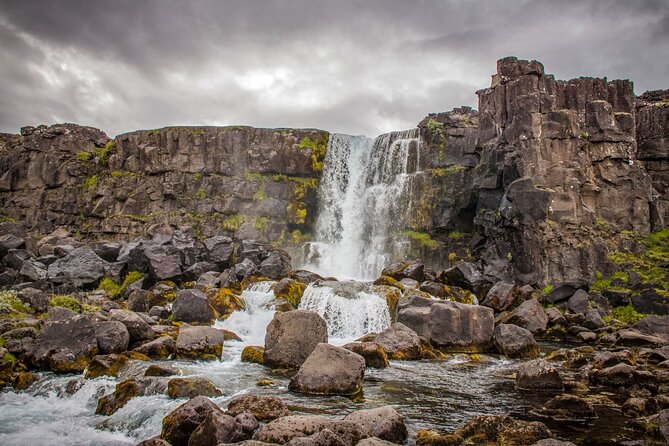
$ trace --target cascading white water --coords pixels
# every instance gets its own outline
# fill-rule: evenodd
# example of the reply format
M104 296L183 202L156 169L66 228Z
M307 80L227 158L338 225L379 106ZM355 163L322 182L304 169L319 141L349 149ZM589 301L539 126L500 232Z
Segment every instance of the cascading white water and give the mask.
M333 287L323 284L310 284L306 289L302 297L300 308L317 312L326 322L328 327L329 343L334 344L341 344L352 341L368 333L377 333L387 328L391 324L391 319L387 304L384 298L366 289L356 289L356 282L341 282L336 285L339 290L349 288L344 293ZM350 289L346 284L351 284Z
M264 345L265 332L267 326L274 316L274 309L271 304L275 297L271 288L276 283L272 281L265 281L252 284L249 288L243 291L241 296L244 300L247 307L243 310L234 311L228 318L222 321L217 321L215 325L218 328L223 328L231 331L238 335L242 339L242 343L230 343L231 348L224 352L224 356L234 358L239 356L237 351L248 345Z
M315 241L306 246L305 267L323 274L343 278L368 279L377 276L383 267L395 258L402 257L402 251L406 246L405 241L397 237L397 231L402 229L406 222L411 196L408 192L419 164L419 129L388 133L373 139L360 136L333 134L329 141L319 193L320 206Z

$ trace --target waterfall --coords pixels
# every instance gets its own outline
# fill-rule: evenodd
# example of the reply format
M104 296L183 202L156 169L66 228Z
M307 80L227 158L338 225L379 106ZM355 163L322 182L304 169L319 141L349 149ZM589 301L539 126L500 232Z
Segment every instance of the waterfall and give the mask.
M301 300L300 308L317 312L327 323L330 343L340 344L354 340L366 334L383 331L390 325L391 321L386 299L374 293L360 282L323 282L308 285Z
M264 345L265 332L267 326L274 316L274 309L271 303L275 297L271 287L276 283L272 281L256 282L242 292L241 296L244 300L246 304L245 309L234 311L229 317L222 321L217 321L215 325L218 328L223 328L231 331L238 335L242 339L242 343L234 343L226 344L223 355L232 357L239 356L237 350L241 351L244 346L251 345ZM228 352L230 346L232 350Z
M329 141L319 193L319 215L316 226L315 241L305 247L305 267L325 275L347 278L366 279L376 277L384 266L393 260L402 257L407 244L397 237L397 232L405 227L410 206L410 187L420 163L419 154L419 129L388 133L374 139L333 133Z

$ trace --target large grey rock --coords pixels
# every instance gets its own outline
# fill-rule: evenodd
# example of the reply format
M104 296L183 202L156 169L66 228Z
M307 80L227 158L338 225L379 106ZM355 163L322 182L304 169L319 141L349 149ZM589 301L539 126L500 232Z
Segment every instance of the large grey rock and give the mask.
M428 340L433 347L452 352L480 352L489 349L491 345L494 327L494 314L492 309L488 307L414 297L401 302L397 320L415 331L420 336Z
M100 354L107 354L120 353L126 351L128 348L130 340L130 335L126 325L119 321L111 320L113 321L101 321L95 323L95 333Z
M501 281L494 284L492 288L488 292L482 304L483 305L491 308L497 312L505 311L514 301L518 293L518 288L513 284Z
M234 250L234 246L231 238L223 236L216 236L202 240L204 245L208 251L209 255L209 261L217 264L219 268L224 269L229 267L232 256Z
M57 373L81 373L98 351L98 345L94 323L87 317L78 315L63 320L47 322L36 339L35 345L36 349L30 354L32 363L39 367L47 368Z
M590 297L586 291L579 289L571 296L567 302L567 306L572 312L585 314L590 307L589 299Z
M563 390L563 381L557 369L543 359L536 359L519 365L516 377L516 387L525 390Z
M517 325L526 329L535 335L542 334L547 330L548 318L544 309L536 299L531 299L524 302L512 312L510 316L504 320L504 323Z
M255 395L244 395L230 401L226 412L232 416L236 416L248 412L252 413L257 420L262 421L271 421L275 419L289 415L290 413L285 403L279 398L275 396Z
M392 406L383 406L378 408L358 410L351 413L343 419L361 424L366 429L369 436L378 438L398 444L403 444L406 440L408 434L404 419Z
M178 292L172 308L172 314L175 321L181 321L191 323L211 323L215 317L215 311L211 306L206 296L202 291L195 289L185 289Z
M329 429L324 429L316 433L306 437L299 437L294 439L287 443L288 446L347 446L338 435Z
M130 336L130 344L151 340L155 337L155 332L147 322L135 312L131 311L114 309L109 312L110 320L117 321L123 323L127 329Z
M248 439L240 424L237 423L233 417L219 411L211 411L197 428L193 432L190 437L188 444L190 446L216 446L222 443L233 443Z
M302 393L332 395L336 394L343 395L355 394L361 390L365 367L365 361L363 357L351 351L325 343L319 343L300 367L297 373L290 382L290 389Z
M539 352L539 348L531 332L521 327L510 324L500 324L495 328L494 335L494 343L499 353L511 358L530 357L538 356Z
M134 351L144 354L150 358L157 359L167 359L173 356L176 352L176 342L171 336L161 336L153 340L145 343L135 348Z
M211 412L222 413L221 409L206 397L198 396L184 403L168 414L163 420L163 424L161 438L167 441L174 446L187 446L190 436Z
M314 311L300 310L295 310L289 312L276 314L268 326L265 339L264 364L270 367L291 368L299 368L319 343L327 343L328 338L326 321Z
M375 337L374 341L382 347L389 358L401 360L412 360L419 359L421 351L420 346L420 339L417 333L413 330L400 322L395 322L389 328L380 333Z
M262 276L268 277L276 280L288 274L291 270L289 259L286 254L275 250L274 252L270 253L268 257L260 263L259 269Z
M48 279L55 283L71 283L79 287L96 285L105 275L107 270L110 266L109 262L102 259L88 246L83 246L75 249L60 259L49 265L47 272Z
M17 293L17 298L34 309L39 313L46 312L49 306L49 297L44 291L33 288L24 288Z
M285 444L294 438L308 436L321 431L328 425L328 421L325 417L314 415L291 415L276 419L261 427L253 436L253 440L260 441L267 443Z
M664 339L666 343L669 343L669 315L663 316L652 315L644 318L634 324L632 328L646 334Z
M225 337L225 332L216 328L207 326L192 326L185 324L180 327L176 345L176 357L184 359L197 359L214 360L219 359L222 355Z
M449 285L454 285L471 291L479 294L486 281L483 275L475 264L468 262L463 262L442 272L439 277L441 281Z
M169 380L167 384L167 395L171 398L192 398L198 396L217 397L222 395L221 391L208 379L199 377L177 377Z

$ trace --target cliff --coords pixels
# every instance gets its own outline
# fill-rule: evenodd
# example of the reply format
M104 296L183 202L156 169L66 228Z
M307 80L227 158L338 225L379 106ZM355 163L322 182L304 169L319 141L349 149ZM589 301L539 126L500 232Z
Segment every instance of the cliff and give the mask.
M0 156L0 197L5 218L29 223L37 232L46 233L58 226L64 226L77 231L80 236L94 238L121 239L150 234L162 229L184 229L201 237L222 233L241 239L264 239L286 244L298 244L315 222L317 189L329 133L318 130L275 129L257 129L249 127L183 127L131 132L110 140L101 130L69 124L49 126L23 128L21 135L3 135Z
M559 81L546 73L539 62L507 58L499 61L490 88L479 91L479 113L461 109L429 116L421 122L427 152L431 154L432 183L439 182L438 198L430 211L431 221L428 231L441 242L441 253L451 251L458 256L482 260L487 277L534 284L573 279L594 279L598 272L610 273L617 267L608 260L608 254L619 247L630 247L632 235L661 229L667 220L667 107L666 92L649 93L636 99L631 81L588 78ZM447 183L438 178L445 172L452 176Z
M478 91L479 111L466 107L429 115L418 124L422 142L415 161L407 230L413 256L420 256L435 270L461 260L480 261L487 279L539 284L568 280L594 280L598 273L609 275L618 269L608 256L617 249L635 250L635 236L664 228L669 218L669 90L649 92L636 98L631 81L584 78L561 81L548 74L539 62L506 58L499 61L490 88ZM4 219L25 222L37 233L46 233L62 225L88 239L125 239L176 228L198 236L227 235L235 238L267 240L296 254L312 233L318 212L317 191L330 134L322 130L258 129L247 127L179 127L131 132L111 140L101 130L69 124L23 128L20 135L0 134L0 202Z

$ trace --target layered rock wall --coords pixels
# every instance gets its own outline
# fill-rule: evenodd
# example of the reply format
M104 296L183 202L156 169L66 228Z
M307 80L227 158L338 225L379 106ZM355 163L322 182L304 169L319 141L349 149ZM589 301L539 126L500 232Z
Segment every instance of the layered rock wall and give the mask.
M48 127L24 128L21 135L3 135L0 156L0 197L5 218L28 222L35 230L45 233L57 226L67 226L85 236L122 239L166 229L189 229L197 235L206 236L223 233L238 238L264 239L282 244L292 242L299 243L315 222L317 189L329 134L320 130L257 129L249 127L186 127L130 132L111 140L100 130L69 124Z

